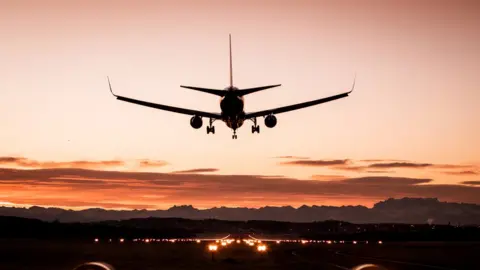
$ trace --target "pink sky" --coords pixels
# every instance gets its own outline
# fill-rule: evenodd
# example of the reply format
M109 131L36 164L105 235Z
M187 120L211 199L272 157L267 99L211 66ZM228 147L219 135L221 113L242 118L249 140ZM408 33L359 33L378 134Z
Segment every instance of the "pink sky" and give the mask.
M2 162L3 167L36 169L72 167L99 169L81 161L121 160L123 165L103 169L164 172L202 168L217 168L216 175L281 175L292 179L325 181L364 176L387 176L433 179L429 184L459 184L464 181L480 181L480 119L480 58L479 3L474 1L340 1L124 1L4 1L0 3L0 75L0 157L20 157L37 163ZM358 80L355 91L347 98L314 107L278 115L278 126L270 130L261 123L261 134L250 134L250 122L238 131L238 140L231 140L231 131L222 123L216 123L216 135L207 135L204 128L196 131L189 126L189 117L116 101L109 93L106 76L110 76L114 90L121 95L170 105L216 112L220 110L218 97L180 88L179 84L216 88L228 86L228 33L232 33L234 84L240 88L282 83L281 87L250 95L245 98L247 111L266 109L340 93L350 88L355 72ZM374 173L363 170L341 170L326 166L282 165L274 157L287 155L307 157L313 160L351 160L351 166L368 166L376 162L362 163L363 159L400 160L416 164L427 163L427 167L397 167ZM34 192L27 188L30 183L4 184L0 188L0 202L12 203L69 205L58 192L38 185ZM381 194L356 195L332 194L297 201L308 204L369 204L385 197ZM189 194L170 202L199 205L226 204L227 199L217 201ZM135 197L127 204L168 206L160 199L144 201ZM269 194L262 200L242 203L251 206L278 202L277 194ZM165 162L156 166L138 167L136 162L142 159ZM105 189L113 195L107 202L126 203L119 197L115 202L115 190ZM71 196L85 196L89 191L73 189ZM446 171L440 165L456 165L455 171ZM163 192L150 187L148 193L164 196ZM50 202L40 196L43 191ZM237 206L243 202L239 196Z

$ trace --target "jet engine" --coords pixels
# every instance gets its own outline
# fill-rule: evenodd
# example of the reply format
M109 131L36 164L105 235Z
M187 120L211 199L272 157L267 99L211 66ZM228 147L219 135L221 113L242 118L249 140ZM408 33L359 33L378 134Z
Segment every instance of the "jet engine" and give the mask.
M265 126L269 127L267 128L272 128L276 126L277 122L277 121L276 117L272 114L268 115L265 119Z
M197 116L193 116L190 121L190 125L195 129L198 129L202 127L203 121L201 117Z

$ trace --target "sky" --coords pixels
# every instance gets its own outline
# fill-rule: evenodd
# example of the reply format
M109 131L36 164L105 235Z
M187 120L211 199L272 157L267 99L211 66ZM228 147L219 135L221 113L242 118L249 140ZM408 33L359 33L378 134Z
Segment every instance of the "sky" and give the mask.
M191 205L201 208L217 206L314 205L371 205L390 197L436 197L445 201L480 203L480 75L480 4L476 1L146 1L25 1L0 1L0 126L0 204L12 206L38 205L77 208L95 207L164 209L174 205ZM249 121L237 132L238 140L231 140L232 131L221 122L215 122L216 134L207 135L204 127L198 130L191 128L188 116L143 107L116 100L109 92L106 76L110 77L114 91L123 96L169 105L220 113L218 97L178 87L184 85L222 89L229 84L228 34L232 37L234 85L241 89L278 83L283 86L245 96L245 111L251 112L334 95L349 90L356 75L356 88L349 97L309 108L277 115L278 125L270 130L260 120L261 134L251 134Z

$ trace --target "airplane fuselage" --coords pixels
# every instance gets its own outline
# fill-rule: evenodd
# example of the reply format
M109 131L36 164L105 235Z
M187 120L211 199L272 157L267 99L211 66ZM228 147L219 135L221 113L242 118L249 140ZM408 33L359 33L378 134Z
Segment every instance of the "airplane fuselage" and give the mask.
M233 87L228 87L224 90L227 91L225 96L221 98L220 103L221 112L222 116L222 120L225 122L228 127L234 130L238 129L243 125L245 112L244 111L244 98L240 96L236 93L237 88Z

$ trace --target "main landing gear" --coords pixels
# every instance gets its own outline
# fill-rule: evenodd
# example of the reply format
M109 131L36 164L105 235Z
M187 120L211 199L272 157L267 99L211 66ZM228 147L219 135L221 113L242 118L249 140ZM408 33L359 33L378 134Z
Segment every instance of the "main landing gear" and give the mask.
M215 127L212 125L215 120L211 118L210 118L209 122L209 126L206 127L207 134L211 134L209 133L215 134Z
M236 129L233 130L234 134L232 135L232 139L237 139L236 130Z
M254 132L260 133L260 126L258 125L257 124L256 118L251 118L253 119L250 119L253 123L254 124L251 129L252 131L252 133L256 133Z

